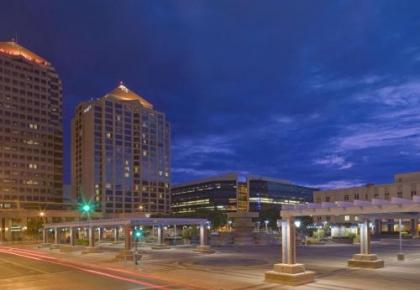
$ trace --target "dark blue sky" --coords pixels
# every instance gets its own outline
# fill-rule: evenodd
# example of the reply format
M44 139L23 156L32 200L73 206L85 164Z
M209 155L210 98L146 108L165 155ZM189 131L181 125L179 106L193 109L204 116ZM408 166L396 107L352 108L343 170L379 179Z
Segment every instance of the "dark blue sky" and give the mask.
M60 75L64 86L66 183L70 181L70 121L75 105L83 100L100 97L115 87L120 80L154 104L157 109L165 112L172 125L173 181L177 182L229 171L236 171L289 179L298 183L324 187L345 186L370 182L389 182L394 173L419 170L420 152L420 3L413 1L247 1L184 0L176 1L86 1L12 1L0 0L0 40L9 40L17 34L20 43L52 62Z

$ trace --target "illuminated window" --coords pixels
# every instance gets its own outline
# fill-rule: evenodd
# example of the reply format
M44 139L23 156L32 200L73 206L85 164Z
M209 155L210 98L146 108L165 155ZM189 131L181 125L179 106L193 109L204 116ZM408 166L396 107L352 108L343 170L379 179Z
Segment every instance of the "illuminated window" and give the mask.
M37 130L38 129L38 125L36 124L30 123L29 126L29 128Z
M31 169L35 169L36 171L37 167L37 164L33 164L31 163L27 166Z

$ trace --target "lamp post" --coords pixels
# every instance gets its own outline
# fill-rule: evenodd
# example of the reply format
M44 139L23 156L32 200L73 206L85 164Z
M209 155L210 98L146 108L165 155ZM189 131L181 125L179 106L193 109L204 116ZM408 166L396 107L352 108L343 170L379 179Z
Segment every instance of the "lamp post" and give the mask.
M405 258L404 254L402 252L402 220L403 219L399 218L399 255L398 253L397 258L399 261L403 261Z
M267 234L268 232L268 226L269 222L270 221L266 220L264 222L265 224L265 228Z
M138 252L138 241L142 238L144 234L143 229L142 227L138 227L140 228L136 228L134 232L135 244L135 248L134 261L137 266L138 264L139 257Z
M45 225L45 221L44 218L45 217L45 213L44 211L40 211L39 215L41 219L42 229ZM43 234L44 236L45 232L43 229ZM43 239L44 241L44 237L43 235Z

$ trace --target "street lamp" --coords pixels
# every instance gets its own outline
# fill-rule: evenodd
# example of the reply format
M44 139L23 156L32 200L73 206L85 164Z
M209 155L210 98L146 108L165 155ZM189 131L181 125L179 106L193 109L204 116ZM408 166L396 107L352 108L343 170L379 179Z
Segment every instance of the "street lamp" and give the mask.
M294 224L296 228L300 228L301 225L301 221L300 220L296 220L295 219Z
M228 220L228 230L231 231L232 231L232 220Z
M39 214L39 215L41 219L42 227L46 226L45 225L45 212L44 211L40 211Z
M266 233L268 233L268 227L269 221L267 220L264 221L265 225Z

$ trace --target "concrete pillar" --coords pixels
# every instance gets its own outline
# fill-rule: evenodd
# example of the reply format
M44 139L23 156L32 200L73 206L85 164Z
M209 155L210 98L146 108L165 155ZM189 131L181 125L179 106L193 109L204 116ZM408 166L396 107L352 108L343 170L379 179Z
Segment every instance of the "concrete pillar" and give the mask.
M365 219L359 224L360 246L360 254L354 254L352 258L348 260L348 267L375 268L380 268L384 267L384 262L382 259L378 259L377 255L371 253L370 233L369 224L369 219Z
M103 231L104 229L100 227L98 229L98 242L101 242L103 237Z
M282 229L282 263L285 264L295 264L296 262L296 242L294 220L293 218L288 218L286 219L281 221Z
M89 243L89 247L94 247L95 245L95 240L94 229L91 225L88 229L88 235Z
M376 219L375 222L375 235L380 235L382 231L382 220L380 219Z
M200 246L204 247L205 246L208 244L208 233L207 226L205 224L201 224L200 227Z
M177 234L177 226L175 223L174 228L174 235L176 238Z
M419 237L419 233L417 229L418 225L418 220L416 217L415 219L411 219L411 233L413 238L417 238Z
M47 229L43 228L42 231L42 241L43 243L47 243L48 241L47 236L48 232L47 234Z
M265 277L266 281L270 282L274 282L294 286L309 283L314 281L315 273L311 271L306 271L304 265L296 263L296 250L295 252L296 244L294 219L293 217L289 217L281 220L282 236L282 263L276 264L274 266L274 270L265 272Z
M114 228L114 242L118 242L119 238L119 227L115 227L117 228Z
M58 242L58 236L59 234L58 233L59 229L58 228L54 228L54 244L58 244L59 240Z
M388 219L387 227L387 231L388 233L390 232L394 232L394 219Z
M126 225L125 227L124 225L125 244L125 250L127 251L131 250L131 227L130 225Z
M5 241L6 239L5 233L6 221L5 217L2 217L1 220L1 230L0 241Z
M366 218L363 222L364 223L359 224L360 230L360 254L370 254L370 239L369 222Z
M75 237L74 232L74 228L72 227L70 227L69 232L70 241L70 245L73 246L75 245L75 242L74 235Z
M157 242L159 245L163 244L163 229L161 225L158 225L157 228Z

